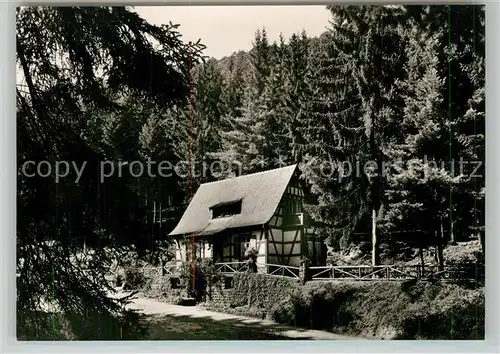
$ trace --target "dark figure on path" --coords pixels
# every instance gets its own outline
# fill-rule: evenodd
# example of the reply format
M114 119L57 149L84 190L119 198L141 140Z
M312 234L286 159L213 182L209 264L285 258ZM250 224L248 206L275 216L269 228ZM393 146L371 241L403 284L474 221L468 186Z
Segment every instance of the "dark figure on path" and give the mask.
M204 296L205 286L204 276L203 272L199 266L197 266L195 270L195 297L197 302L203 301L202 300Z

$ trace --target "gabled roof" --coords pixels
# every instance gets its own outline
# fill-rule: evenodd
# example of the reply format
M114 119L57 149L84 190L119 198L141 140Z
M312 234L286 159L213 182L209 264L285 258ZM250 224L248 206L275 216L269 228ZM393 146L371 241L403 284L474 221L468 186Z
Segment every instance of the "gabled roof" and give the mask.
M285 167L271 170L227 179L219 181L202 184L197 191L176 227L169 235L175 235L195 233L197 235L210 235L231 228L260 225L267 223L273 216L286 189L296 169L296 164ZM213 219L209 208L242 199L241 214Z

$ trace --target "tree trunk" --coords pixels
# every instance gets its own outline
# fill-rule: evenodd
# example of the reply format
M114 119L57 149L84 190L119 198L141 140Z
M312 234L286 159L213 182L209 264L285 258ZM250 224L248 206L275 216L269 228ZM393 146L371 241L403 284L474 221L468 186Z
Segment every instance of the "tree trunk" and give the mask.
M436 229L434 232L434 244L435 246L434 259L436 263L439 263L439 258L438 253L439 255L438 238L438 233Z
M485 238L485 234L480 229L477 234L478 239L480 244L482 253L484 259L485 251L485 243L484 245Z
M450 216L450 244L454 245L455 244L456 244L455 236L454 231L454 224Z
M478 230L477 233L477 237L479 241L481 248L481 255L480 262L483 263L484 263L485 259L485 232L482 230Z
M424 277L425 271L425 265L423 252L423 248L422 244L419 248L419 251L420 259L422 274L421 272L422 277Z
M164 266L163 258L160 258L159 262L160 270L160 275L163 276L165 275L165 271Z
M443 221L441 218L440 223L440 230L436 241L437 251L437 258L439 270L443 270L444 268L443 243L444 244L443 239L444 241L444 230Z
M377 231L377 213L375 209L372 209L372 266L376 266L380 264L380 259L379 255Z

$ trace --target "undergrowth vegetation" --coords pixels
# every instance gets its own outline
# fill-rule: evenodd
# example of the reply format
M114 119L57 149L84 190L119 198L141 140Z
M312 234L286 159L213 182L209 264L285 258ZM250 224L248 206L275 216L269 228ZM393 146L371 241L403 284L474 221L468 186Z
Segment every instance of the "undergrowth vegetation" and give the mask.
M483 339L485 310L484 287L473 283L456 284L440 282L420 281L395 282L381 281L357 282L309 282L303 285L289 279L268 276L261 274L236 274L234 280L234 288L226 294L229 306L218 307L216 303L208 304L211 309L233 314L270 319L283 324L306 328L330 331L369 338L388 339Z
M466 287L454 284L421 282L394 283L382 282L355 283L351 282L330 283L310 283L305 286L294 288L289 295L269 309L268 317L279 322L301 327L331 330L372 338L391 339L484 339L484 288Z
M142 315L129 311L125 311L117 316L104 312L87 312L83 315L74 313L53 313L41 312L32 312L27 315L23 312L18 312L17 316L17 339L22 341L27 340L52 340L56 341L63 340L131 340L143 338L148 333L148 328L142 325L139 320Z

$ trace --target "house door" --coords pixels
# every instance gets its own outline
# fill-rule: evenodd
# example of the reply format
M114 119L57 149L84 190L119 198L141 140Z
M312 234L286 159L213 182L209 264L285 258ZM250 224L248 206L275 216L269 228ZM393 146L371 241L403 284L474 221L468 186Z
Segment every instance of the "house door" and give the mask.
M224 262L223 255L224 257L224 246L223 237L214 237L213 240L213 259L214 263L223 262Z
M315 237L308 241L308 245L307 249L308 253L308 257L310 260L312 266L318 266L325 265L326 263L327 250L326 246L323 241Z

